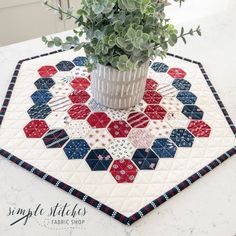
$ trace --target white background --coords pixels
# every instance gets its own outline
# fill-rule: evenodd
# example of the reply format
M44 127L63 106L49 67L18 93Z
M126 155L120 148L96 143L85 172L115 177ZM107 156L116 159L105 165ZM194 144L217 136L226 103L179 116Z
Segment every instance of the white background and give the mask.
M179 194L132 226L126 227L89 206L87 206L88 213L86 217L86 222L82 229L70 229L60 230L41 227L33 218L25 227L20 224L10 227L9 224L17 218L6 217L9 206L26 207L34 207L39 203L48 208L58 202L68 202L72 205L78 203L77 199L54 187L5 160L0 158L0 235L9 235L13 236L24 235L88 235L159 235L163 236L188 235L213 235L236 236L236 218L235 214L236 206L236 161L234 156L215 170L180 194ZM236 84L235 80L236 46L236 0L221 1L189 0L183 8L178 11L170 8L170 14L180 25L191 26L201 25L203 30L203 37L189 39L186 47L181 41L171 52L191 58L202 62L205 67L210 78L229 112L232 119L236 124L236 109L235 94ZM16 63L20 59L45 52L49 50L43 46L41 40L38 39L0 48L0 99L2 101ZM80 202L80 207L84 205Z

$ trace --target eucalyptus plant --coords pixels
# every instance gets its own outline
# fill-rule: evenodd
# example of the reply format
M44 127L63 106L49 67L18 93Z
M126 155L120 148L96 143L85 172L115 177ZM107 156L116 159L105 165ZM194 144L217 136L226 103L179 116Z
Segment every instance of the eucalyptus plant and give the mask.
M54 10L61 14L65 14L69 18L73 18L78 27L74 32L74 36L68 36L64 41L58 37L52 37L48 39L44 36L42 39L48 47L57 46L67 49L73 47L75 51L84 48L88 60L88 64L90 71L97 62L103 65L111 66L121 71L126 71L139 66L151 58L159 56L162 58L166 56L169 46L173 46L177 43L178 39L182 39L186 43L185 36L197 34L201 35L200 27L185 32L183 26L179 32L165 15L166 0L82 0L81 7L74 15L72 9L65 11L59 6L55 6L48 0L42 1L49 9ZM86 35L86 40L81 43L80 37ZM173 0L181 4L184 0Z

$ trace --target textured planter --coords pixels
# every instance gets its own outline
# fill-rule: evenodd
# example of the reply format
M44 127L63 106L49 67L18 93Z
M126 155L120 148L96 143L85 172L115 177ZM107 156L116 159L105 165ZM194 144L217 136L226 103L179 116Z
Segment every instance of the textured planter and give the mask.
M123 109L131 107L137 105L143 97L145 89L146 82L148 71L149 65L149 61L147 61L138 68L128 71L122 72L115 69L109 66L104 66L98 63L96 69L93 70L92 75L92 80L91 87L93 96L96 101L105 106L115 109Z

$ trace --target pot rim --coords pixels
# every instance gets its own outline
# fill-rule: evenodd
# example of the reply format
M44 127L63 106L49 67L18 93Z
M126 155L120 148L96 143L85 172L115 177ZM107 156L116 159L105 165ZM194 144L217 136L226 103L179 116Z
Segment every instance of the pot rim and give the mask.
M96 65L100 65L98 66L103 67L111 69L121 73L126 73L132 71L134 71L146 66L147 63L149 68L150 57L149 59L148 59L138 67L137 68L133 68L129 70L124 71L120 71L117 69L111 66L105 65L98 63L96 63Z

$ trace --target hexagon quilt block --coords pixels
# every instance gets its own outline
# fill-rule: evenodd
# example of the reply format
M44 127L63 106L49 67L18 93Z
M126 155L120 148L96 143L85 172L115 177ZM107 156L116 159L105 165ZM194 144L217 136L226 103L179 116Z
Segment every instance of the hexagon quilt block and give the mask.
M187 91L190 90L191 86L191 83L188 81L184 79L177 79L179 80L174 80L172 84L172 87L173 85L176 89L185 91L186 89Z
M33 106L29 108L27 112L31 119L45 119L51 112L52 111L50 107L46 104L41 104L39 105L33 105Z
M53 79L51 78L39 78L39 79L34 82L36 83L34 83L37 89L41 90L45 89L46 90L50 89L55 83Z
M155 152L158 157L163 158L174 158L175 154L176 154L177 148L175 144L169 139L165 138L159 138L161 139L156 139L153 143L152 147L151 147L154 152Z
M127 119L127 121L131 127L136 128L143 128L147 127L148 124L150 120L149 119L144 113L140 112L133 112L131 113L130 113Z
M185 105L182 110L182 112L187 118L195 120L201 120L203 117L204 113L198 106L194 105Z
M47 148L59 148L63 147L63 146L69 139L69 137L65 131L66 130L60 129L53 129L48 131L43 138L43 141Z
M44 120L32 120L24 127L24 131L27 138L41 138L49 129L48 125L47 124Z
M165 109L159 105L148 105L144 111L144 112L150 119L155 120L163 120L166 114L167 113Z
M51 100L53 96L52 95L49 91L45 90L39 90L35 92L31 95L31 98L36 105L46 104Z
M66 144L64 148L63 148L66 155L68 159L83 159L86 155L90 149L90 148L86 141L82 139L72 139Z
M40 75L42 77L49 77L55 75L57 72L56 68L54 66L50 66L46 65L41 67L38 69L39 76Z
M170 68L168 72L169 75L175 79L183 79L186 75L186 73L183 69L179 68Z
M194 137L188 130L184 129L174 129L171 134L170 137L173 142L179 147L190 147L192 146L194 141Z
M72 80L70 84L73 89L77 91L84 90L86 90L90 85L90 84L89 80L85 77L76 77L76 78Z
M236 153L236 147L235 137L236 129L201 64L201 63L170 54L165 60L158 59L151 61L146 83L144 97L136 106L123 110L116 110L105 107L94 99L91 92L91 85L92 77L86 67L87 59L82 51L76 52L69 50L31 59L25 59L18 63L0 113L0 155L15 163L34 174L93 206L126 225L130 225L187 187Z
M91 112L89 108L86 105L82 104L84 105L79 105L75 104L77 105L73 105L68 111L69 116L73 119L78 120L82 120L86 118L90 113Z
M145 90L156 90L158 85L158 84L155 80L148 78L146 82L146 85Z
M78 56L80 57L77 57L73 59L73 63L77 66L85 66L85 65L88 60L87 58L83 56Z
M81 104L86 103L90 97L90 96L87 92L82 90L83 91L75 91L69 95L69 99L73 102L71 103L76 103Z
M177 99L180 101L184 104L195 104L197 99L197 98L192 92L186 91L180 91L177 95Z
M87 119L87 122L92 126L90 127L97 128L106 128L110 122L111 120L105 112L95 112L91 114L90 115Z
M59 71L68 71L72 70L75 66L71 61L63 61L59 62L56 66Z
M209 137L211 132L211 128L208 124L203 121L199 120L195 121L191 121L188 126L188 130L196 137Z
M91 151L90 152L86 159L87 164L88 164L92 171L106 171L109 167L113 160L111 156L107 151L106 149L95 149Z
M132 161L128 159L122 159L120 160L116 160L113 162L110 170L111 174L118 183L132 183L134 180L138 172L137 168L136 167Z
M134 154L132 158L133 162L137 165L140 170L151 170L155 169L156 166L159 160L159 158L152 150L148 149L137 149Z
M108 127L108 130L113 137L116 138L127 137L131 129L130 125L125 121L123 120L114 120L116 121L112 121Z

